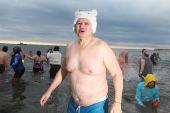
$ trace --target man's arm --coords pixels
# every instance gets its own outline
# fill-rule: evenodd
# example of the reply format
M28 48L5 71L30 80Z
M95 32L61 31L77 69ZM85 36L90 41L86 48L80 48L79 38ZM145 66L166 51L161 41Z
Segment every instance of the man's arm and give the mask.
M160 60L162 59L158 56L158 57Z
M35 55L32 57L26 54L25 55L30 59L35 60L36 59L36 55Z
M145 65L145 60L143 59L141 59L141 68L140 72L143 72Z
M43 61L47 62L47 60L43 55L42 58L43 56Z
M138 60L137 65L140 66L140 63L142 58L141 56Z
M141 75L144 69L145 65L145 60L143 59L141 59L141 68L139 73L138 74L140 78L141 76Z
M63 60L61 68L60 68L55 77L52 83L49 88L46 92L42 97L40 101L41 106L45 106L44 105L50 96L53 90L64 80L68 73L68 72L65 67L66 67L66 51L65 49L65 54ZM66 48L67 50L67 47Z
M117 112L115 113L120 113L122 112L121 109L122 94L123 88L123 79L122 72L120 68L117 60L115 55L112 50L108 45L103 45L105 46L101 48L105 49L103 50L104 52L104 63L106 67L109 71L112 77L113 77L113 81L115 92L115 100L113 104L112 105L111 109L111 113Z
M47 54L47 58L50 59L51 55L51 53L49 51Z
M24 59L25 57L25 53L23 51Z
M11 58L13 54L14 54L13 49L10 53Z
M7 70L8 67L8 60L9 56L8 54L5 58L4 63Z

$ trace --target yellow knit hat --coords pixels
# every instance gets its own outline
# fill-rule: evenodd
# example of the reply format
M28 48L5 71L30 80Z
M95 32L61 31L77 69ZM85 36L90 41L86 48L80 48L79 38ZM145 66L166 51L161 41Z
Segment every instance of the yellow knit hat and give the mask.
M145 81L144 86L146 87L147 86L149 82L153 81L157 81L158 83L158 80L152 75L154 74L147 74L147 76L145 77L141 76L143 77Z

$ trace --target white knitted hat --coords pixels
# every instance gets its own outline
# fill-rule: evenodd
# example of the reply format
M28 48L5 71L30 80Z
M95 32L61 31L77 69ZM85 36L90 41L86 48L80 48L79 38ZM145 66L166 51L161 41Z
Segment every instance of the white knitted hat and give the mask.
M97 24L96 15L97 17L97 11L95 10L89 11L85 11L79 10L75 12L75 19L73 25L73 31L75 31L75 25L78 19L81 18L86 18L91 22L93 34L96 32Z

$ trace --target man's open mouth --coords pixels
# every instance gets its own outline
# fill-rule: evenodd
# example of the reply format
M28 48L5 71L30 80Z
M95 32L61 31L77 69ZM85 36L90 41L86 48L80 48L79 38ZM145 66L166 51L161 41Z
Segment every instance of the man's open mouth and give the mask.
M79 30L80 33L81 31L81 33L86 31L82 30Z

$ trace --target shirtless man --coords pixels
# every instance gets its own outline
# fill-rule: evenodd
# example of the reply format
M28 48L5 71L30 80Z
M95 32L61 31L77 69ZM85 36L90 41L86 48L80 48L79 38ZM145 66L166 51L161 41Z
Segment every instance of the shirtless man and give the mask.
M160 59L161 60L160 56L159 58L159 53L157 53L155 57L155 62L159 61L157 60Z
M79 38L75 40L68 43L66 47L62 64L61 68L55 77L53 82L47 91L42 97L40 101L41 106L45 106L44 105L54 89L64 80L69 72L70 88L70 93L71 97L68 105L67 112L70 113L76 113L77 111L81 113L108 113L108 86L106 78L106 67L110 73L113 78L113 82L115 91L115 100L112 105L110 113L121 113L122 89L123 91L123 76L115 55L111 48L103 41L93 36L96 30L97 24L96 19L97 13L96 9L91 11L76 11L75 16L74 25L73 23L74 28L74 32L78 35Z
M32 52L31 50L28 55L28 56L33 57Z
M5 46L1 49L3 50L0 52L0 74L1 74L5 71L5 67L7 70L8 66L8 61L9 55L7 54L8 48L9 47Z

